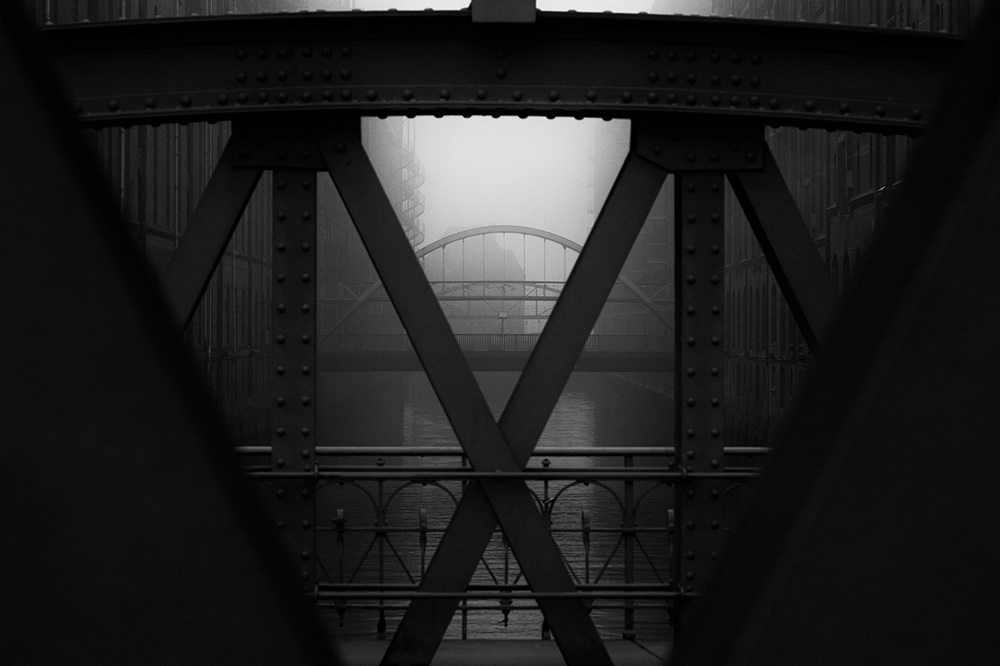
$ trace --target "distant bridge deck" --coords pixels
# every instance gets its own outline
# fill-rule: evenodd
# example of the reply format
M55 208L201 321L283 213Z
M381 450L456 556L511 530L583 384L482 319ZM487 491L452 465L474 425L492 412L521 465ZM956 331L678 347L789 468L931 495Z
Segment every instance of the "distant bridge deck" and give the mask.
M320 371L419 371L423 369L406 334L335 334L321 338L318 357ZM576 371L673 372L673 339L663 336L623 335L591 335L575 367ZM538 339L539 334L457 334L456 337L474 371L518 371L523 369Z

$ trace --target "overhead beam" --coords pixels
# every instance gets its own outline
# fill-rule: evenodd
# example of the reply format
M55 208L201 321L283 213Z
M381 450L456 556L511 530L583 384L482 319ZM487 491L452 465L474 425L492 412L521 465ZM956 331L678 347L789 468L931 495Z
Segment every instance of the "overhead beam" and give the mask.
M262 174L262 168L239 167L234 164L234 145L230 140L223 152L202 195L163 277L164 288L175 318L183 330L187 327L237 226L245 208Z
M924 141L849 296L775 451L712 587L677 645L677 663L742 664L977 663L995 652L993 629L1000 620L995 591L1000 588L1000 528L985 516L1000 503L996 472L1000 462L997 378L1000 374L1000 290L995 289L993 248L1000 244L1000 88L982 83L1000 79L1000 3L985 4L967 55L950 75Z
M81 124L93 126L232 119L249 114L279 110L289 113L336 110L365 115L560 115L580 117L630 117L654 113L752 119L771 124L919 134L925 124L934 92L964 43L960 37L912 31L697 17L540 12L533 24L475 24L466 12L337 12L332 13L117 22L45 28L41 35L70 88Z
M839 300L832 281L797 205L766 142L762 142L763 169L728 172L729 180L803 337L814 353L818 351L820 339L831 325Z
M265 527L265 514L228 443L229 437L188 352L183 349L167 304L128 233L101 177L103 170L73 126L68 103L39 54L19 2L0 2L0 84L8 97L0 107L4 149L0 167L0 208L9 221L0 250L1 304L9 323L0 352L5 433L0 448L0 511L5 543L0 550L0 643L8 660L29 664L162 662L167 663L329 664L337 661L303 599L291 568Z

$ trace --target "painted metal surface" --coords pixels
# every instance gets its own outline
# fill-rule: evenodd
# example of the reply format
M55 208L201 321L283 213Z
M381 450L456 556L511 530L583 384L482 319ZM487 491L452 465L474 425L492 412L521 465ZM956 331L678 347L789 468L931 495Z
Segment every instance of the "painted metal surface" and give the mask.
M277 112L344 111L361 115L474 114L633 117L652 114L725 118L801 126L918 133L924 127L933 96L964 41L949 35L810 24L693 17L539 13L534 24L476 24L466 12L351 12L142 21L56 27L42 30L43 40L75 98L78 121L90 126L114 126L150 122L221 119Z
M840 299L800 211L789 190L767 144L762 142L763 170L730 172L729 181L788 304L803 337L814 353L818 351L820 339L829 329Z
M518 471L523 467L492 415L411 248L361 144L360 125L342 125L320 131L320 149L347 208L425 368L427 375L474 469ZM486 479L469 485L422 581L422 589L449 592L466 587L498 521L532 589L540 593L569 594L576 590L545 522L523 481ZM411 605L384 658L383 664L417 664L430 662L454 612L458 599L433 600L428 608L419 603ZM578 598L558 596L538 600L564 657L571 663L611 663L582 602Z
M744 664L771 663L843 664L848 663L926 664L991 662L996 652L994 629L1000 619L995 593L1000 587L1000 536L992 516L1000 502L1000 487L996 482L1000 353L1000 294L996 288L994 250L1000 242L998 182L1000 175L1000 89L982 82L1000 80L1000 5L990 3L982 12L966 58L953 72L903 189L823 349L812 381L802 395L708 596L679 642L676 657L680 663Z
M275 309L270 313L274 338L271 357L271 427L271 462L273 470L304 470L308 475L294 479L279 479L272 482L269 489L273 494L273 518L293 561L297 562L299 576L306 591L311 593L316 582L315 529L316 515L314 475L317 413L316 294L316 231L317 227L316 172L312 170L274 167L272 182L272 299ZM271 136L280 137L282 132L276 130Z
M0 251L1 303L22 325L6 326L2 354L5 434L0 449L4 546L0 550L0 641L6 661L25 664L162 662L167 663L329 664L337 661L304 601L277 543L265 527L262 510L227 443L229 437L187 352L183 349L168 304L131 241L100 175L103 171L72 124L68 104L33 46L18 2L0 4L0 82L10 98L0 109L0 122L5 129L0 208L11 223Z
M724 176L722 172L691 171L675 175L676 304L677 332L675 343L678 366L676 374L677 428L675 435L675 460L679 468L689 473L713 473L723 468L724 381L725 359L722 342L724 331L724 215ZM723 518L722 499L726 484L721 480L697 481L693 479L678 484L676 491L677 541L674 555L677 588L686 594L701 593L721 553L723 540ZM686 608L681 607L677 615L678 631L682 631Z
M640 154L645 158L672 172L693 172L731 170L758 170L762 167L763 139L760 122L735 119L703 118L688 118L671 121L665 117L654 123L648 122L639 125L637 129L640 134Z
M244 209L262 174L262 168L241 168L234 164L235 150L231 141L222 154L202 195L163 277L163 286L175 316L182 329L187 327L238 224Z

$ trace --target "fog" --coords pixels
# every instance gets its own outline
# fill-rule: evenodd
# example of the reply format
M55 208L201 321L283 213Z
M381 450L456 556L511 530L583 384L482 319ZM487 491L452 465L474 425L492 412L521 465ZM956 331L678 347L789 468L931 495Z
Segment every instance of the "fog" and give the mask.
M587 179L592 179L593 165L587 155L593 151L594 130L605 121L531 118L421 118L416 119L416 145L426 179L422 187L426 208L422 220L426 226L426 244L458 229L500 224L543 228L583 244L593 219L587 208L592 198Z

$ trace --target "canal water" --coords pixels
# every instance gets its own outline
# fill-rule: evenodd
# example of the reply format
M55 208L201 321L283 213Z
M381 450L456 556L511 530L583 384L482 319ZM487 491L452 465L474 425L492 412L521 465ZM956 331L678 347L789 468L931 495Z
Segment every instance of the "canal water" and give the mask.
M326 485L318 492L321 582L410 584L418 582L460 497L462 482L414 483L374 481ZM528 481L539 504L549 508L554 536L575 579L582 584L667 583L670 576L668 513L673 504L673 488L661 482L611 480L585 483ZM435 395L423 373L333 373L320 376L320 398L327 408L319 425L323 445L428 447L459 445ZM540 439L539 447L668 447L672 445L673 407L669 389L673 376L648 374L627 376L608 373L577 373L571 378ZM529 600L518 600L506 606L495 599L471 601L455 615L448 638L541 638L543 617ZM628 630L644 638L662 638L668 633L666 604L662 601L636 600L629 612L622 600L596 600L591 614L602 636L619 639ZM333 635L369 636L378 633L382 616L390 638L405 608L404 600L377 602L346 599L344 605L321 610ZM516 560L497 533L472 580L473 584L524 585ZM533 458L528 467L576 468L665 466L666 457L567 457L553 455ZM461 466L459 456L338 456L337 465L372 466L393 470ZM517 379L517 373L480 373L476 376L495 417L499 417ZM638 532L630 545L620 531L629 518L626 506L631 506ZM385 539L378 539L375 527L385 527Z

